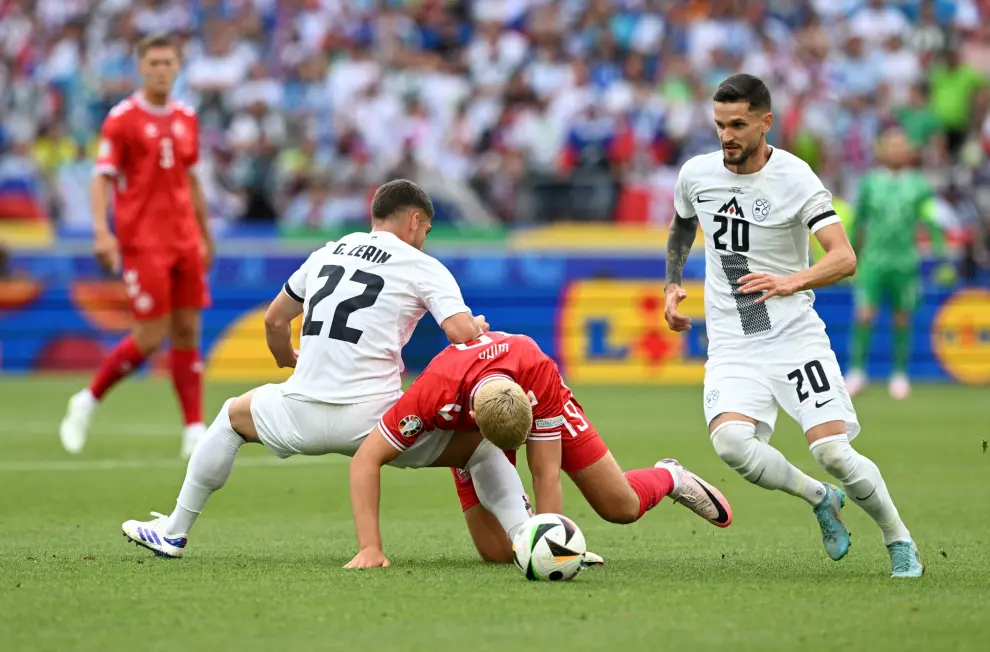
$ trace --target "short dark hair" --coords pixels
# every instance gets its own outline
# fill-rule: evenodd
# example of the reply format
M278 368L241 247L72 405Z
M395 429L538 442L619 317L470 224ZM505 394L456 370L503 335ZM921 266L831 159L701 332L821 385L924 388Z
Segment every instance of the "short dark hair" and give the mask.
M178 43L172 35L165 33L153 33L144 37L138 42L136 50L139 58L142 58L149 50L159 48L171 48L175 51L177 55L180 54Z
M434 214L434 207L432 201L426 192L418 184L406 179L397 179L388 182L379 187L375 193L372 203L371 212L374 219L381 220L386 219L405 208L417 208L421 210L431 219Z
M724 80L718 87L713 97L714 102L725 103L748 102L752 110L761 111L771 111L771 96L769 90L761 79L749 74L740 73L731 76Z

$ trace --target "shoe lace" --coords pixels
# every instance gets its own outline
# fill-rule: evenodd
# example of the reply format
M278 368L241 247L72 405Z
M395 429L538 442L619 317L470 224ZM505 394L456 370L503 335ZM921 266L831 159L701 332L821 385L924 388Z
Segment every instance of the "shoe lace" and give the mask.
M169 517L166 515L162 514L158 512L153 511L149 513L154 517L156 521L163 521L167 519Z

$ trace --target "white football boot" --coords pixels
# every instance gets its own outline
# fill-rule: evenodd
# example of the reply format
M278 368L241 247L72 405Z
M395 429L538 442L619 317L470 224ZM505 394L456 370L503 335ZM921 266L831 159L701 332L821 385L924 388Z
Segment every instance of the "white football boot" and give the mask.
M93 415L99 403L88 388L73 395L69 400L66 414L61 423L59 432L61 442L65 450L71 454L77 454L81 452L87 440L89 426Z
M206 426L202 423L197 423L188 425L184 428L182 440L182 445L180 454L183 460L189 460L198 443L203 437L207 430Z
M868 383L868 379L865 373L859 369L852 369L847 375L844 380L848 394L852 397L855 396L864 390Z
M677 460L665 459L657 463L654 467L669 470L674 480L674 487L670 497L677 503L687 507L700 516L714 525L724 528L729 526L732 521L732 510L730 505L723 495L717 488L703 480L683 467Z
M182 558L188 537L184 534L172 534L164 531L168 516L155 512L150 513L156 518L145 522L133 520L128 520L122 524L122 533L129 541L153 551L156 556L172 558Z
M889 389L890 396L896 400L905 400L910 396L911 390L910 382L906 374L902 373L896 373L890 378Z

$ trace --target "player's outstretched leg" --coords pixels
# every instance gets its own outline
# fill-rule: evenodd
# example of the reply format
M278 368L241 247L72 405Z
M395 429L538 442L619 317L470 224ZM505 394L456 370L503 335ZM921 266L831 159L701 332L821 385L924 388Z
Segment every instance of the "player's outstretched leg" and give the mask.
M883 537L883 541L891 556L892 566L892 577L919 577L925 572L917 549L892 500L878 468L871 460L860 454L852 448L846 434L825 436L810 443L812 453L821 466L841 483L849 497L867 512L880 527Z
M802 498L812 506L822 532L823 543L829 556L834 560L840 560L847 554L850 542L849 531L839 517L839 512L846 499L840 490L813 479L789 463L780 451L756 437L756 425L741 415L727 414L712 421L711 440L718 455L725 463L750 482L766 489L777 490Z
M245 397L227 401L193 453L188 465L186 475L178 497L175 509L169 517L152 512L156 518L145 522L130 520L122 524L123 534L131 541L151 550L158 556L179 557L183 555L188 533L211 495L225 484L232 470L237 453L246 440L232 427L230 410L235 401L243 401ZM250 410L250 395L240 409Z
M64 448L70 453L75 454L80 453L85 444L91 419L97 407L111 388L137 370L148 357L160 348L168 334L169 317L165 315L139 319L131 335L123 339L105 359L94 377L90 387L79 392L70 399L67 412L60 426L60 438Z
M568 471L569 476L598 515L605 520L613 523L626 524L636 522L668 495L676 502L685 506L714 525L725 527L731 523L732 508L719 491L688 471L674 460L664 460L652 468L636 469L623 473L612 455L606 450L605 455L585 468L575 471Z

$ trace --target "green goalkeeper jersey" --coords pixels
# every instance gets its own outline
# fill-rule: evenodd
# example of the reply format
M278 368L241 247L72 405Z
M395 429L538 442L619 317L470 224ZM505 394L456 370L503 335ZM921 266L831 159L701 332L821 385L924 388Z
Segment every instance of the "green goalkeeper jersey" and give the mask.
M932 188L927 179L919 172L910 170L896 172L883 168L869 172L861 182L852 241L858 255L860 264L865 266L907 271L916 270L919 264L917 233L919 225L928 228L935 249L940 255L945 247L941 231L934 223L935 207Z

